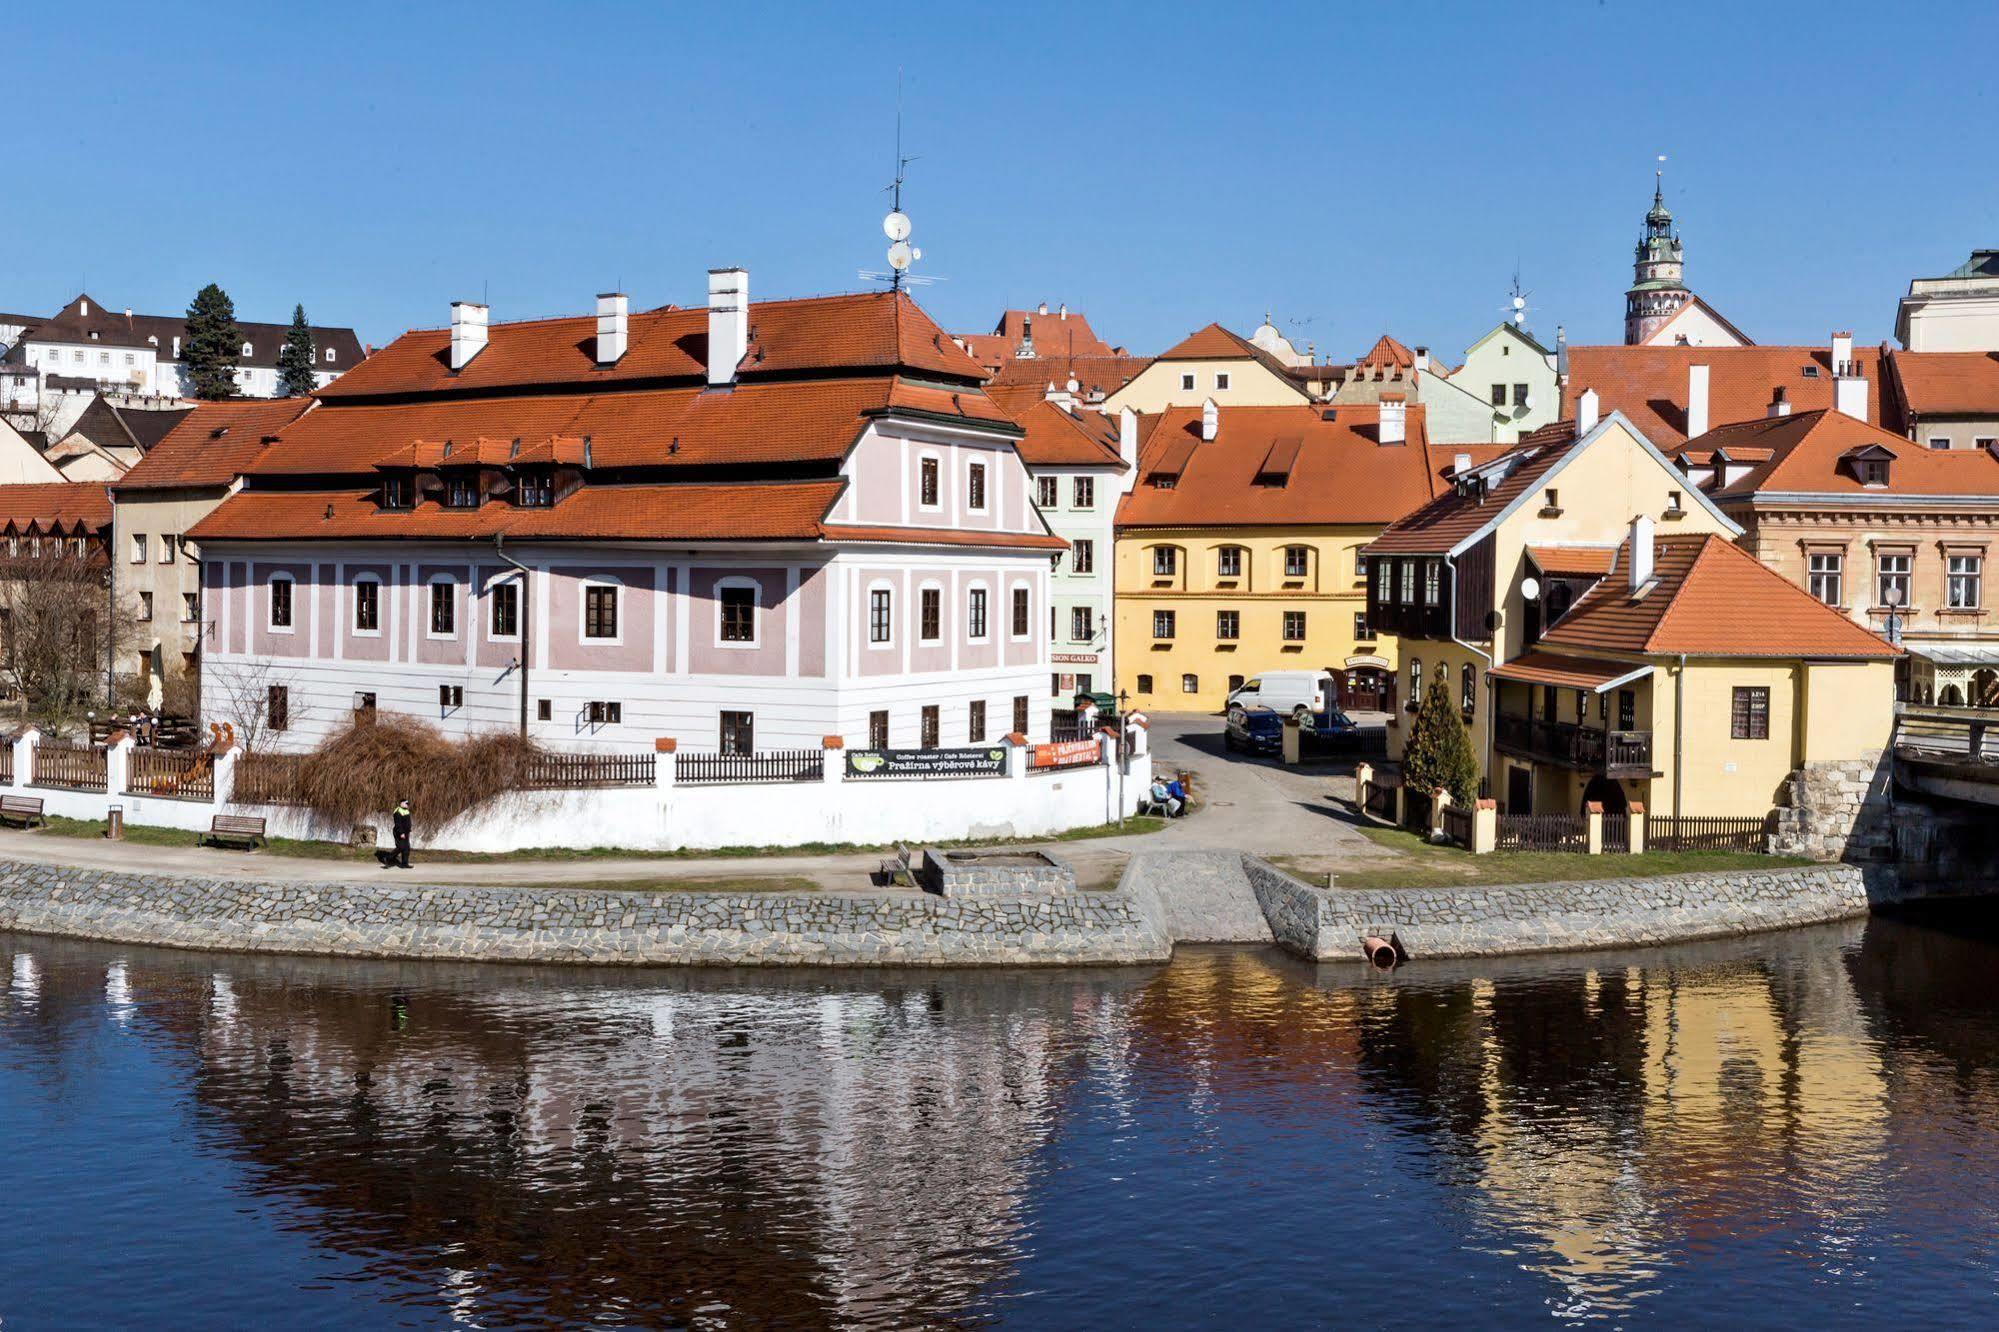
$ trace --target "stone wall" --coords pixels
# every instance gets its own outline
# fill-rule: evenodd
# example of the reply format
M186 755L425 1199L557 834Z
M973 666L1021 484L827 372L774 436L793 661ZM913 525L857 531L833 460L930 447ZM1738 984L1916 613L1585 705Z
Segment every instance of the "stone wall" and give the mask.
M1309 958L1361 960L1360 940L1366 936L1397 937L1411 960L1634 946L1734 935L1861 916L1868 912L1868 892L1857 866L1834 865L1566 883L1368 890L1312 888L1251 857L1244 865L1280 941Z
M1794 771L1785 782L1770 844L1773 853L1818 859L1863 861L1889 858L1894 850L1894 821L1891 801L1892 761L1884 751L1874 751L1852 759L1812 762Z
M581 963L759 965L763 964L944 965L1124 963L1164 960L1172 948L1149 897L1125 891L1044 893L951 900L921 893L763 893L631 892L441 886L266 882L113 873L76 867L0 861L0 928L191 948L380 956Z

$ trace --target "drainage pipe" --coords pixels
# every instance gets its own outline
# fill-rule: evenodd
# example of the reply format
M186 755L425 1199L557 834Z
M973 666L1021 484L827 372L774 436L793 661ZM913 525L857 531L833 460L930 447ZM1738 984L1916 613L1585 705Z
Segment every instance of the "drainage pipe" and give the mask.
M522 740L528 738L529 696L529 653L532 645L531 592L529 577L531 569L504 552L504 533L495 533L495 551L497 558L516 570L520 587L519 624L520 651L517 658L520 672L519 729Z
M1366 936L1362 942L1363 953L1369 963L1379 970L1388 971L1394 970L1400 960L1398 949L1394 943L1378 936Z

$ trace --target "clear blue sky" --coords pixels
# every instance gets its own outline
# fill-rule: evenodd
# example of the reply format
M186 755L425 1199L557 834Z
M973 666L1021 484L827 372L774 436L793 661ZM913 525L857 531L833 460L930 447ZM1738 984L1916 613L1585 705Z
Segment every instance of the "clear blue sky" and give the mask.
M0 310L51 311L87 280L100 301L156 313L181 310L200 283L221 281L244 318L285 319L294 301L376 343L448 319L448 302L489 290L495 320L589 310L594 293L621 283L639 306L704 300L707 267L749 267L754 297L853 289L881 259L897 65L905 69L907 196L926 273L947 279L919 297L949 329L984 330L1004 306L1065 301L1133 350L1154 351L1214 318L1247 333L1268 305L1331 356L1353 358L1383 329L1449 357L1496 321L1517 261L1544 338L1565 322L1573 342L1614 341L1656 153L1689 249L1689 284L1759 341L1819 342L1835 326L1880 341L1909 277L1947 272L1976 245L1999 246L1999 183L1987 142L1999 108L1978 63L1999 44L1999 6L1698 3L1232 6L881 6L872 11L754 5L282 4L192 7L169 22L155 3L24 8L7 32L15 148L33 144L33 173L10 172Z

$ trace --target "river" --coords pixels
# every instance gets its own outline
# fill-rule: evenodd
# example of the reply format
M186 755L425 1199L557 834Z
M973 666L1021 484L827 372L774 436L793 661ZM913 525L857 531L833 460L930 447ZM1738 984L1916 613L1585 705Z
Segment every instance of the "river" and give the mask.
M1139 1326L1634 1325L1859 1326L1909 1318L1945 1326L1999 1322L1999 908L1975 906L1669 950L1408 967L1391 978L1260 950L1182 950L1168 966L1094 971L584 971L190 953L0 934L0 1328L103 1326Z

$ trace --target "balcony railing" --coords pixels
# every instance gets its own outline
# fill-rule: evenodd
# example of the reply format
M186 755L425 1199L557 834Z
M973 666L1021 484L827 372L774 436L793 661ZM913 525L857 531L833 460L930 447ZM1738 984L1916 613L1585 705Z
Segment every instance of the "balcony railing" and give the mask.
M1602 731L1575 724L1502 714L1497 718L1497 747L1517 756L1614 777L1648 777L1652 774L1650 731L1626 730Z

